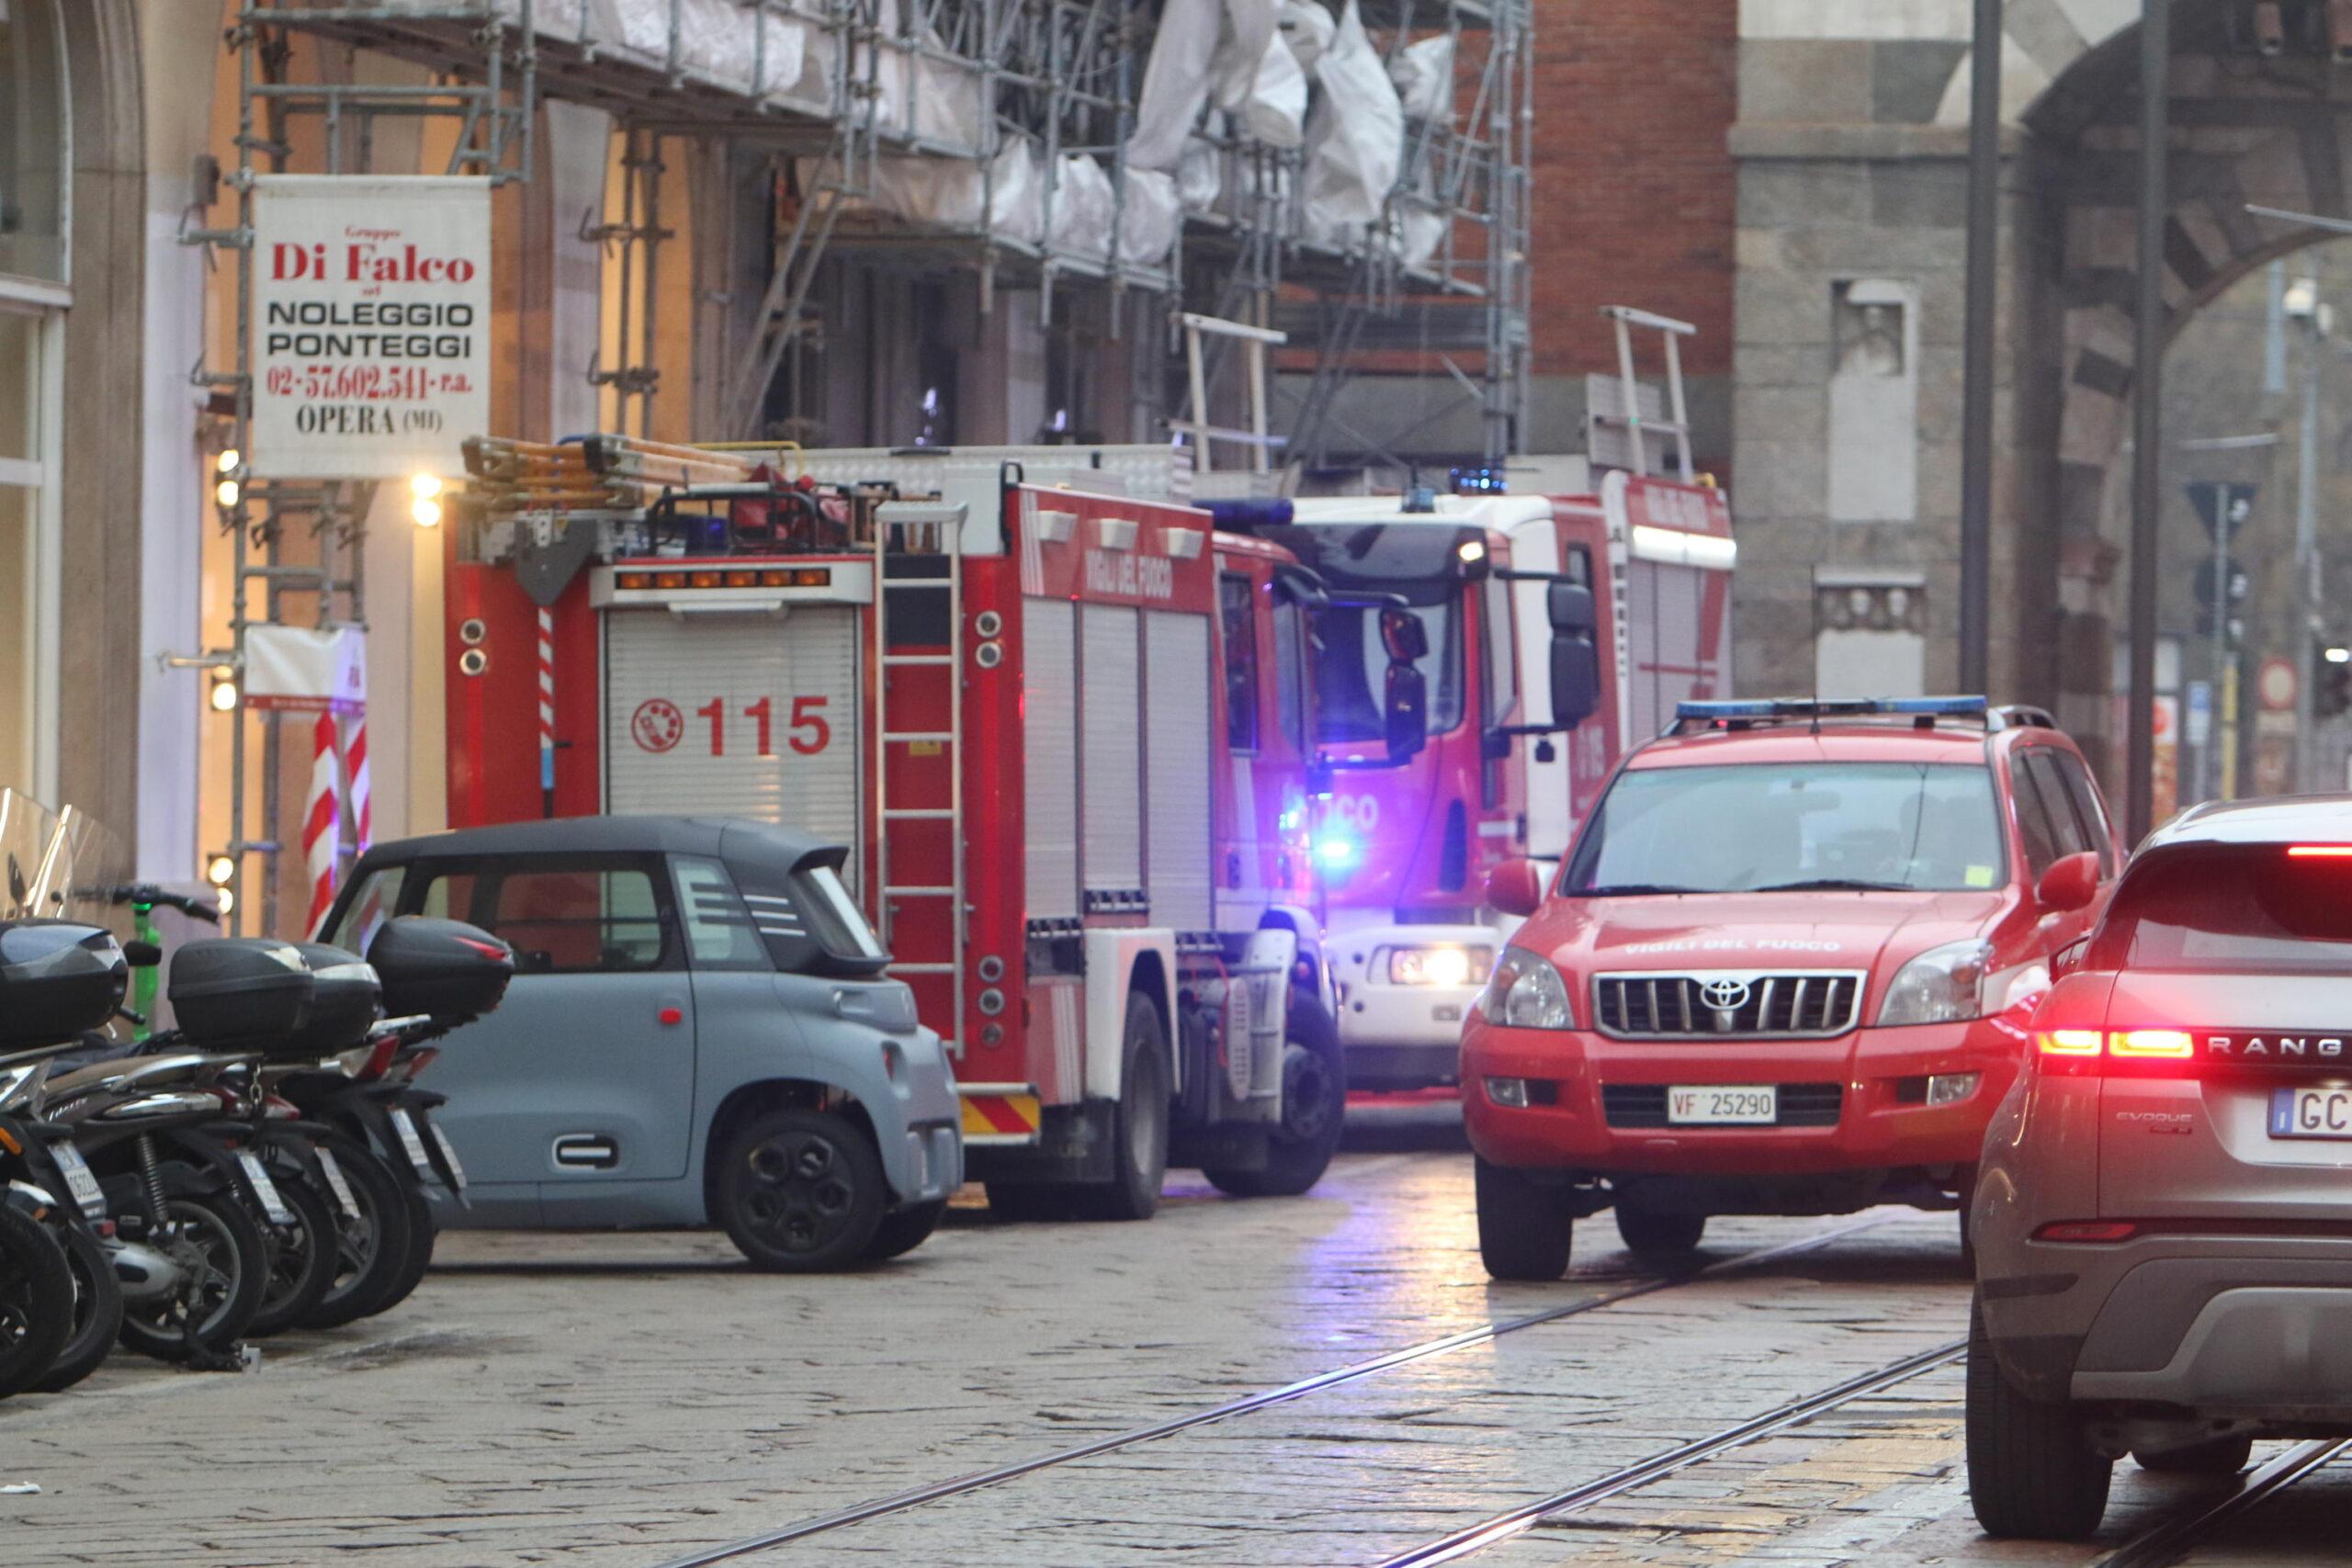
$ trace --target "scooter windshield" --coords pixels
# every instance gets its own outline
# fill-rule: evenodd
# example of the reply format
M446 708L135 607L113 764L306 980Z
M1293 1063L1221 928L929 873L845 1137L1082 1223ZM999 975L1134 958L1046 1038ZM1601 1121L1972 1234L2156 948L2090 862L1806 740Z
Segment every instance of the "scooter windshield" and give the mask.
M54 915L57 911L40 907L37 889L61 825L56 812L14 789L0 789L0 919L23 919Z

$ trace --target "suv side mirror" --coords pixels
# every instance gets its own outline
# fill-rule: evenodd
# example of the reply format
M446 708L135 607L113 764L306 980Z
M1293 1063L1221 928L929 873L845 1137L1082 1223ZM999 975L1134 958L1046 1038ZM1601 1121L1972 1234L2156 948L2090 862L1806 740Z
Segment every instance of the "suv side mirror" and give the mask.
M2037 899L2046 912L2067 912L2086 908L2098 896L2100 874L2099 859L2095 852L2086 851L2061 857L2044 871L2036 887Z
M1541 870L1532 860L1517 858L1501 863L1489 873L1487 883L1487 897L1489 905L1501 913L1523 918L1532 916L1541 905L1544 889Z

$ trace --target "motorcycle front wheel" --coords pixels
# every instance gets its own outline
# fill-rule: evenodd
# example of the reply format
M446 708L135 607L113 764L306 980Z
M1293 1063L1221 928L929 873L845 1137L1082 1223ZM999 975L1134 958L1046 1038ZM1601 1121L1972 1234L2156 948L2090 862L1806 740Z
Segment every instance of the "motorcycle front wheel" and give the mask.
M30 1388L51 1366L72 1332L74 1292L71 1269L58 1242L45 1225L20 1211L0 1201L0 1398Z
M58 1234L74 1277L74 1295L73 1327L64 1347L34 1386L44 1392L60 1392L79 1382L102 1364L119 1337L125 1306L110 1256L84 1225L68 1224Z

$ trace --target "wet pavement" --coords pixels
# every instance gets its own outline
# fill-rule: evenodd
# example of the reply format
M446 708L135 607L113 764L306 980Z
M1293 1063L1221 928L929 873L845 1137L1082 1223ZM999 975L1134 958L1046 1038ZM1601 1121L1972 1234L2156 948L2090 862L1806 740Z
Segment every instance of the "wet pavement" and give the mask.
M1370 1107L1328 1180L1305 1200L1234 1201L1182 1175L1147 1225L999 1224L973 1200L917 1253L865 1273L801 1280L753 1274L717 1235L451 1234L414 1298L370 1323L272 1341L256 1373L193 1375L120 1356L77 1392L0 1404L0 1483L39 1483L39 1495L0 1495L0 1562L272 1568L352 1560L433 1568L548 1562L639 1568L951 1478L1081 1447L1453 1334L1469 1341L1261 1408L811 1536L735 1562L794 1564L859 1561L1080 1568L1148 1562L1371 1565L1960 1337L1968 1296L1951 1216L1885 1212L1855 1221L1718 1220L1702 1276L1614 1300L1654 1277L1623 1254L1608 1218L1584 1223L1570 1279L1550 1286L1493 1284L1477 1265L1466 1159L1450 1106L1397 1102ZM1964 1497L1960 1368L1948 1364L1722 1455L1495 1541L1469 1560L1516 1568L1549 1563L2088 1563L2146 1524L2209 1495L2123 1466L2100 1547L1999 1546L1978 1534ZM2352 1472L2327 1470L2232 1525L2187 1559L2198 1566L2336 1562ZM1747 1255L1834 1232L1817 1249L1747 1261ZM1584 1309L1489 1337L1471 1332L1575 1305Z

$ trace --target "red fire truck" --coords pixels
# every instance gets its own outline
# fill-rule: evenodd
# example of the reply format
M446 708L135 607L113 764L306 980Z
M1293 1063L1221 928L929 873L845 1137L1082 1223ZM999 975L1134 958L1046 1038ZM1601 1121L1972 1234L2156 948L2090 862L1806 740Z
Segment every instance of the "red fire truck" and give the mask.
M1726 496L1711 485L1638 477L1611 471L1595 494L1554 497L1492 494L1344 497L1237 504L1227 515L1294 553L1327 582L1334 607L1322 616L1317 682L1323 757L1336 772L1313 831L1350 1078L1356 1088L1414 1088L1453 1080L1461 1025L1516 921L1484 907L1487 872L1510 858L1558 858L1623 750L1668 722L1679 701L1723 694L1727 688L1730 576L1736 555ZM1385 740L1381 706L1385 655L1376 621L1399 604L1420 624L1419 661L1428 690L1425 734L1401 745Z
M1300 1192L1317 1179L1337 1143L1343 1082L1308 849L1310 783L1317 774L1307 615L1319 588L1278 544L1225 534L1181 500L1187 472L1164 447L741 452L597 438L556 448L478 441L448 578L451 824L594 812L729 815L791 823L853 845L861 897L958 1066L968 1168L1004 1210L1141 1218L1154 1209L1167 1164L1195 1165L1231 1193ZM1410 705L1418 681L1403 668L1395 702Z

